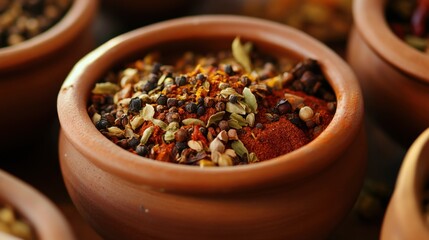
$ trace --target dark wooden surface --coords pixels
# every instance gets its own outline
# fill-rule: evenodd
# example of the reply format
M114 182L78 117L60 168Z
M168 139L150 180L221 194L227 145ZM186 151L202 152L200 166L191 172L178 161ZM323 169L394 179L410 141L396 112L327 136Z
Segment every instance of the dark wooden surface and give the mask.
M78 239L83 240L87 239L94 240L101 239L79 214L73 205L68 195L63 182L58 161L57 141L59 124L55 116L46 127L44 133L37 136L27 136L21 147L17 144L20 151L13 150L0 146L0 167L30 184L43 193L55 203L66 217L73 229ZM366 181L378 182L392 191L397 173L406 150L395 143L378 128L369 118L366 118L366 125L369 149L369 161ZM369 219L363 219L358 215L362 209L355 207L329 239L336 239L334 240L349 239L378 239L382 218L382 212L375 214ZM117 35L132 29L139 25L149 24L151 20L143 21L134 25L126 24L101 8L94 22L93 29L98 45ZM207 12L207 10L198 10L206 7L201 6L182 13L183 15ZM334 46L334 50L343 56L346 43L341 43Z

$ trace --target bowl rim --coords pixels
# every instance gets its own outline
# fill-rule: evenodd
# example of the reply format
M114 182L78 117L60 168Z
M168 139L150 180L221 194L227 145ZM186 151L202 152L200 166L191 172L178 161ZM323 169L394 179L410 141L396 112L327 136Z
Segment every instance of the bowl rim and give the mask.
M98 0L72 0L72 3L70 7L63 17L54 25L45 31L19 44L0 48L0 69L8 70L9 68L18 66L21 64L36 60L51 53L65 45L81 33L82 29L86 28L98 6Z
M60 211L48 198L28 184L14 176L1 169L0 170L0 204L9 204L28 220L38 239L58 239L59 235L63 240L71 240L75 239L72 231L68 223Z
M398 226L407 226L400 229L407 233L403 236L429 236L429 227L425 220L422 204L422 198L424 186L428 178L429 170L429 162L427 158L429 151L429 127L423 133L422 132L409 149L406 154L399 172L393 195L388 207L388 212L391 212L389 216L391 219L386 218L383 222L383 235L388 235L386 228L387 223L392 221L393 217L398 222ZM416 220L419 219L411 224L410 225L410 220Z
M268 183L288 182L309 176L331 165L354 141L361 129L363 120L363 99L358 82L352 71L346 63L330 49L313 38L295 29L274 22L248 17L224 15L202 15L175 19L158 23L141 28L116 37L94 50L78 62L65 81L58 95L57 109L62 132L72 145L98 167L110 173L138 184L148 185L161 191L202 192L226 192L261 188ZM252 37L269 45L273 45L292 51L302 57L311 57L318 60L336 94L337 100L337 110L329 126L312 142L292 152L270 160L251 165L206 169L193 166L186 166L149 160L123 150L102 135L94 126L87 113L87 99L95 81L106 71L113 58L121 58L133 51L144 49L154 44L172 39L170 32L178 29L182 31L175 31L174 38L191 39L197 37L203 30L210 37L219 37L226 36L232 39L238 35L252 42ZM333 141L336 136L341 136L341 141ZM104 69L94 68L103 64ZM88 81L83 79L93 79Z
M403 72L416 78L420 81L427 84L429 83L429 77L426 73L429 68L429 55L421 52L411 47L393 33L388 24L384 13L387 0L362 0L353 2L353 16L356 28L360 34L368 44L368 46L382 58L386 60L387 62Z

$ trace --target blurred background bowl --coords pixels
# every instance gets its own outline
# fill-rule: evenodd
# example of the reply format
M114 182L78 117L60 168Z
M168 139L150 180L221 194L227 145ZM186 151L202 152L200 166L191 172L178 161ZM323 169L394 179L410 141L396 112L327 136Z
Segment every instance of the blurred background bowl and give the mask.
M117 37L97 48L78 63L65 81L58 97L58 113L61 126L59 152L61 168L67 189L77 209L102 236L108 239L173 239L305 239L326 238L350 211L357 197L362 185L366 163L366 140L363 128L363 103L358 83L352 71L340 57L316 40L296 30L277 23L237 16L200 16L172 20L145 27ZM87 113L87 105L91 89L98 80L114 67L141 56L151 50L166 50L181 54L186 50L200 51L229 49L232 41L237 35L252 42L262 51L273 56L287 56L302 59L310 57L318 60L337 97L338 106L333 120L320 136L307 145L293 152L274 159L251 165L212 169L204 169L160 162L146 159L121 149L98 132Z
M381 239L385 240L398 239L396 240L415 239L429 239L429 210L427 205L429 202L429 137L429 128L420 135L407 152L400 170L397 180L393 195L389 203L384 219L381 232Z
M51 239L74 240L74 236L66 220L54 204L47 198L39 192L30 186L6 172L0 169L0 205L9 205L16 211L26 220L27 220L35 232L36 238L34 239L46 240Z
M70 8L62 19L46 31L17 45L0 48L0 123L3 135L0 142L4 147L19 147L23 145L17 140L43 133L54 120L56 97L62 83L75 63L95 46L91 31L91 22L96 13L98 0L73 0Z
M361 0L353 3L354 27L350 35L347 51L347 60L359 79L363 91L366 109L371 117L377 122L379 127L383 129L403 146L408 147L419 134L429 126L429 76L426 72L429 68L429 55L420 52L408 45L394 34L388 25L385 14L385 8L387 1Z

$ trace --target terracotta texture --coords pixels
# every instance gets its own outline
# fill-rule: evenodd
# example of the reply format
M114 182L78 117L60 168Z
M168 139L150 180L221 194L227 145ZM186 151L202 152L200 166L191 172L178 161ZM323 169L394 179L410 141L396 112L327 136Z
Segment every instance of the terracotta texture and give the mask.
M429 239L429 224L423 211L423 192L428 180L429 172L429 128L418 137L407 152L400 170L393 195L389 203L383 222L381 234L381 239L386 240L425 239Z
M37 239L46 240L53 240L57 239L68 240L74 240L75 238L70 227L64 217L52 202L47 198L29 185L9 174L1 170L0 171L0 203L10 205L26 219L29 221L35 232Z
M110 239L320 239L327 237L349 211L354 203L362 185L366 163L366 142L363 127L363 101L358 83L351 70L340 57L319 42L296 30L276 23L244 17L222 16L200 16L173 20L145 27L114 38L89 54L77 64L63 85L58 98L58 113L61 125L59 149L61 167L66 186L75 205L81 213L103 237ZM251 165L209 169L159 162L143 158L122 149L100 134L91 121L86 110L89 96L95 82L114 66L139 56L151 49L167 49L181 52L191 49L195 51L229 49L231 42L237 35L257 45L259 49L273 55L286 55L300 58L311 57L320 61L322 68L334 90L338 101L337 111L331 123L321 135L309 144L291 153L263 162Z
M396 37L387 24L385 19L384 8L386 1L378 0L355 1L353 6L355 26L350 35L347 53L347 60L356 74L360 82L364 96L366 106L371 116L378 122L381 127L398 141L405 146L409 146L412 142L429 124L429 76L426 71L429 67L429 55L420 52L409 46L400 39Z
M55 109L56 97L62 83L75 63L95 46L90 30L91 21L96 12L97 0L74 0L71 7L64 17L55 25L44 33L15 46L0 48L0 111L2 115L0 122L6 137L2 138L1 143L10 143L12 139L37 130L41 131L46 128L47 122L44 126L42 122L51 119L55 116Z

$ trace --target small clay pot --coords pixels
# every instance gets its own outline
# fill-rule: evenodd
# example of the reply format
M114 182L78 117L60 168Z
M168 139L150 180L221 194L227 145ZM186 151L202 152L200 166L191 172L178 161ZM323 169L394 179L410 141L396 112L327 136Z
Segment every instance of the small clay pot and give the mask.
M423 197L425 188L428 184L429 174L429 128L420 135L407 152L400 170L392 198L389 203L384 219L381 232L381 239L385 240L398 239L396 240L415 239L429 239L429 222L427 216L428 213L424 213Z
M353 2L353 9L355 25L350 35L347 52L347 60L359 79L364 96L366 108L370 114L387 133L404 146L409 146L418 135L429 126L429 76L426 71L429 67L429 56L411 47L394 35L386 21L385 14L386 1L362 0Z
M245 17L219 15L189 17L159 23L136 30L117 37L96 49L77 64L63 85L58 98L58 113L61 126L59 149L61 169L69 193L78 210L103 237L110 239L318 239L327 237L348 213L353 205L363 182L367 151L363 123L363 101L358 83L352 71L342 59L324 45L297 30L277 23ZM87 113L88 99L95 83L114 67L141 56L151 50L159 50L181 53L187 50L197 51L211 51L228 50L235 36L253 42L262 52L275 56L288 56L300 59L311 57L318 60L337 97L338 105L333 121L316 139L296 151L256 164L210 169L160 162L138 156L122 149L103 136L95 127Z
M28 221L35 233L36 239L45 240L51 239L74 240L75 238L70 227L64 217L56 206L47 198L29 185L0 169L0 204L4 204L9 205L21 216Z
M54 120L56 97L61 85L75 63L95 46L90 27L97 8L97 0L74 0L66 14L59 22L46 31L17 45L0 48L0 124L2 128L3 137L0 141L4 147L4 143L11 143L13 138L25 137L36 131L40 132L45 131L50 119Z

